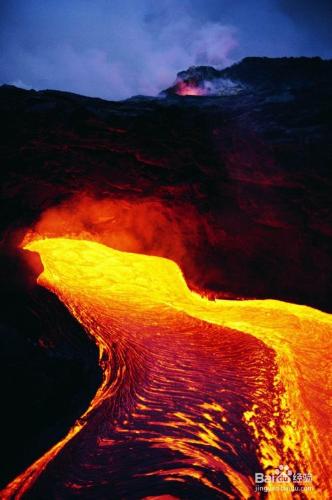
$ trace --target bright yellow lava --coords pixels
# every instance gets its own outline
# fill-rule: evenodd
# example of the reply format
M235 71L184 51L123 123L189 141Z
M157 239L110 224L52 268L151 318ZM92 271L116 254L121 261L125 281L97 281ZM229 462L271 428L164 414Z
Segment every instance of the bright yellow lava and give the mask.
M25 248L40 254L44 269L38 280L40 284L55 292L77 318L89 329L88 323L74 306L70 307L68 297L79 296L81 303L86 303L86 310L108 300L130 317L130 311L146 311L163 307L182 312L210 323L238 330L255 336L275 351L278 369L276 384L281 383L284 389L282 404L288 416L282 423L282 458L270 438L277 420L273 415L262 431L258 429L259 408L254 405L243 417L257 443L259 460L266 470L277 467L290 450L294 463L292 464L303 472L311 472L314 479L314 491L310 492L309 498L329 498L329 481L331 438L328 417L331 413L331 381L327 378L331 373L331 351L332 316L309 307L290 304L274 300L233 301L225 300L210 301L189 290L179 267L172 261L162 258L117 251L96 242L61 238L31 241ZM21 485L32 483L48 463L84 424L75 425L66 438L8 486L5 495L17 498L29 488ZM104 397L102 386L81 422ZM89 331L95 338L101 353L106 349L103 339L98 337L98 333ZM287 494L274 493L269 497L286 498Z

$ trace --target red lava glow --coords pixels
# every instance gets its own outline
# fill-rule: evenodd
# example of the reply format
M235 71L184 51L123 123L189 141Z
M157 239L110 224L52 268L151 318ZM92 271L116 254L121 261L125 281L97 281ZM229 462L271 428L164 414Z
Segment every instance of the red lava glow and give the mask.
M147 480L147 497L154 497L152 489L157 477L165 486L189 484L213 492L221 498L259 498L261 494L255 492L253 474L248 468L250 440L261 468L267 474L286 463L291 470L312 475L313 480L308 498L329 498L330 428L327 421L331 388L324 374L330 366L326 353L331 352L332 316L310 308L272 300L248 301L210 301L189 290L178 266L168 259L115 250L100 243L68 238L34 239L24 247L40 255L44 269L37 281L56 294L97 343L104 377L103 382L87 410L68 432L67 436L7 486L2 492L1 498L19 498L49 473L46 466L57 457L62 475L60 496L89 485L92 497L103 497L98 488L109 481L122 492L121 473L110 464L127 449L124 482ZM66 446L79 461L73 465L58 453ZM270 498L290 498L295 485L289 482L287 493L270 492ZM97 467L99 476L91 480L89 470ZM136 449L138 456L129 453L128 449ZM164 494L172 498L170 490ZM234 457L239 465L234 467Z
M52 238L65 236L74 239L82 239L100 242L112 248L129 252L166 257L176 262L184 272L190 288L197 288L197 284L202 281L201 273L208 279L209 275L207 270L203 270L195 261L193 248L198 244L204 245L207 238L211 246L215 244L217 237L195 207L188 204L174 208L170 203L156 199L146 199L142 200L118 198L113 200L108 198L98 199L88 194L81 193L65 202L44 212L42 216L31 231L26 235L23 245L33 239L41 237L47 237Z
M66 236L76 239L86 239L101 242L112 248L137 253L144 253L162 256L168 256L174 260L180 261L184 259L186 251L183 239L183 232L191 232L193 237L197 238L199 229L198 224L194 222L198 215L195 208L190 209L186 207L187 226L184 226L184 221L175 221L171 210L167 204L157 200L152 200L102 199L96 199L92 196L81 193L68 201L46 211L34 227L32 239L39 235L50 237ZM168 237L172 233L172 240ZM25 241L29 239L28 234Z
M176 91L177 95L184 96L204 96L208 95L208 93L204 88L197 86L196 85L183 82L179 82L177 85Z

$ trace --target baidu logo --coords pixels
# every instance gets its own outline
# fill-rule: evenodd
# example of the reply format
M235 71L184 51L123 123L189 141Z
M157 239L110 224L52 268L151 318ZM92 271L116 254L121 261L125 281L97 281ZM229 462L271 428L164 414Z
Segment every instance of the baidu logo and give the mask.
M255 483L278 482L290 482L292 481L293 473L288 466L289 465L283 465L281 464L274 470L272 474L268 475L266 475L262 473L255 473Z
M281 464L269 474L259 473L255 473L255 491L260 491L269 492L273 491L286 492L295 492L313 491L312 478L312 473L301 473L292 471L288 465Z

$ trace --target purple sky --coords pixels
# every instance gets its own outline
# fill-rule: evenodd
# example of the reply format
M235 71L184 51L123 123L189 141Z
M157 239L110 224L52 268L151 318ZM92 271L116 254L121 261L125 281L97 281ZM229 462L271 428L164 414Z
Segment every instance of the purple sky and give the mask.
M111 99L121 99L137 94L155 95L174 81L177 72L195 64L209 64L219 67L223 67L249 55L280 56L319 55L325 58L332 58L332 0L109 0L0 0L0 83L11 83L22 87L40 89L48 88L64 90Z

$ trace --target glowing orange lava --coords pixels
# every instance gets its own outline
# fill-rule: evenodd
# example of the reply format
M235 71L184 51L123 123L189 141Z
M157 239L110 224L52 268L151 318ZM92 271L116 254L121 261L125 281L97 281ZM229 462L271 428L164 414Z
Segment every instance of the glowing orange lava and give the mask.
M6 487L1 498L20 498L35 482L50 462L89 422L98 409L112 403L124 380L127 390L120 400L129 410L125 419L116 421L109 436L98 434L98 449L111 448L128 438L149 444L151 450L166 449L175 457L184 456L181 465L141 473L147 477L161 477L165 483L195 481L213 492L232 498L259 497L252 477L236 469L227 459L226 451L240 458L241 441L224 440L219 436L236 433L238 426L243 425L257 448L257 456L263 471L268 473L285 463L294 471L312 474L313 480L308 498L329 498L331 491L329 483L331 439L328 417L330 413L331 383L327 378L331 365L332 316L305 306L295 305L273 300L231 301L222 300L210 301L189 290L179 267L169 259L118 251L97 242L64 238L49 238L28 243L25 249L39 253L44 267L37 281L56 294L98 344L104 379L89 408L74 425L66 437ZM228 428L231 404L241 389L231 386L235 395L224 397L229 407L222 406L223 385L213 386L222 368L217 347L219 341L226 342L221 349L229 352L228 370L235 369L243 379L243 390L251 403L244 403L235 424ZM250 366L251 352L262 352L253 366L259 365L259 375L248 381L252 368L242 361L231 358L233 351L238 347ZM223 474L231 486L234 496L227 495L223 485L208 474L209 470ZM184 390L193 398L187 408L184 401L182 410L174 405L174 397L183 398ZM287 492L269 492L269 498L291 498L292 483ZM143 366L149 365L153 351L158 354L146 375ZM269 375L272 381L268 392L264 384ZM114 363L114 351L124 363ZM226 370L221 379L226 384L228 375ZM270 367L275 352L276 368ZM134 387L146 384L145 392ZM204 388L210 379L211 383L205 395ZM155 382L146 382L152 374ZM164 397L165 406L157 406ZM136 357L127 355L131 348ZM171 374L173 382L169 383L167 374ZM148 430L142 425L148 421Z
M208 93L204 88L197 86L193 84L188 84L184 82L180 82L177 84L177 88L176 92L178 95L185 96L204 96L208 94Z

